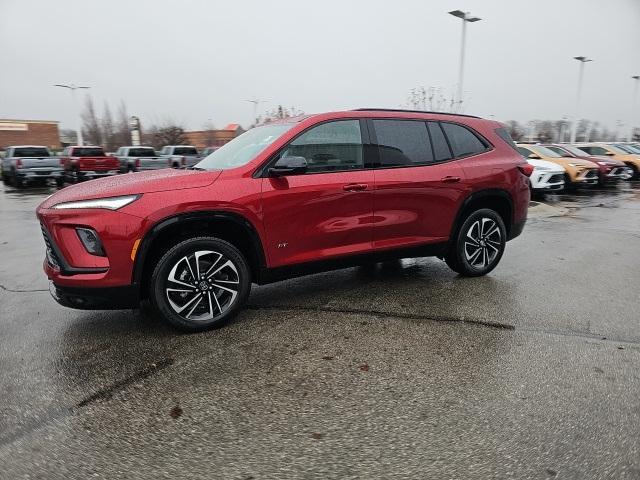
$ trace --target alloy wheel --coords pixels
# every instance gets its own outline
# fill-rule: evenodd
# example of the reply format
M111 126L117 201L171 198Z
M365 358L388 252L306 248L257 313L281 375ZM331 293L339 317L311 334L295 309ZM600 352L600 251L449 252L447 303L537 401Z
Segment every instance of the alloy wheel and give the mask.
M482 269L492 264L499 254L502 247L501 234L500 228L492 218L482 217L472 223L466 234L464 241L464 252L466 260L473 268Z
M166 280L165 293L169 305L177 315L191 322L208 321L221 316L232 307L240 291L240 277L237 267L234 262L221 253L210 250L198 250L179 259L171 269Z

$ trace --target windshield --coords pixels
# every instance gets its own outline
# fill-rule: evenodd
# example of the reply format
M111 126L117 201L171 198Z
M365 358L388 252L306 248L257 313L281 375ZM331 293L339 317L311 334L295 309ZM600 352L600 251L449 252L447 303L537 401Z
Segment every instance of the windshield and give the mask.
M13 153L14 157L49 157L50 155L48 149L41 147L24 147L20 148L16 148Z
M631 145L616 145L616 147L628 153L635 154L636 154L640 153L640 149Z
M279 124L275 125L267 125L251 129L221 147L206 157L195 167L209 170L216 169L229 169L239 167L247 164L278 138L295 125L293 124Z
M626 151L618 146L610 145L606 145L606 148L613 152L617 154L627 154L630 153Z
M550 147L545 147L563 157L572 157L572 155L568 152L566 148L564 147L548 146Z
M576 147L567 145L563 145L563 147L562 148L568 151L574 155L577 156L583 156L588 155L584 151Z
M543 157L557 158L561 158L561 155L553 151L548 148L536 145L537 146L531 146L527 147L529 148L540 156Z
M155 151L151 148L132 148L130 149L129 150L129 156L142 157L152 157L156 156L156 155Z
M106 156L102 148L92 147L79 147L73 149L73 156L84 157L101 157Z

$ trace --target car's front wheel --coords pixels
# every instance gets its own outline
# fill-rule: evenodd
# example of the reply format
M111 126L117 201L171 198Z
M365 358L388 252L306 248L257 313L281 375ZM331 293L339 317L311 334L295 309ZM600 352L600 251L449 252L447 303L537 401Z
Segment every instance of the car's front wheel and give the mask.
M506 228L500 215L492 209L480 209L467 216L458 231L445 258L447 265L456 272L464 276L481 276L487 274L495 268L503 255L506 243Z
M222 326L237 314L249 295L251 284L250 270L242 253L230 243L214 237L196 237L180 242L163 255L157 264L152 275L150 297L153 307L174 326L185 331L195 332Z

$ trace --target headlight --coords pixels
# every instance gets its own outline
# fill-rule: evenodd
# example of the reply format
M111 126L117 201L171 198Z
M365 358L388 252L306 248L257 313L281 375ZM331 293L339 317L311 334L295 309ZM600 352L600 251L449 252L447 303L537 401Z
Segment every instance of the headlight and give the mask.
M580 165L573 163L569 163L568 165L572 167L577 167Z
M53 206L54 209L76 209L99 208L103 209L116 210L129 204L141 197L141 195L126 195L128 196L110 197L106 198L85 200L59 203Z

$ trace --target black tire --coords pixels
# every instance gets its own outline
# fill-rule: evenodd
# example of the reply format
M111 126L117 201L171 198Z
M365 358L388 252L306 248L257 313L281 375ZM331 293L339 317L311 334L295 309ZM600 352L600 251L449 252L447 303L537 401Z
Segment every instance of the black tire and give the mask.
M3 173L2 176L2 180L4 185L10 185L10 178L8 174L9 173Z
M233 318L245 303L251 289L251 274L246 260L238 249L226 241L213 237L196 237L182 241L165 253L155 266L150 283L149 299L153 308L175 327L186 332L196 332L221 327ZM202 271L206 268L206 273L216 268L208 277L202 277ZM197 280L193 276L201 276Z
M59 189L60 188L64 187L65 181L64 177L62 176L55 179L56 185Z
M468 215L457 230L445 259L448 266L460 275L471 277L483 276L492 271L498 264L504 252L506 241L506 229L502 217L493 210L484 208L474 211ZM477 247L468 240L474 237L476 238ZM474 257L479 250L479 257Z
M627 180L636 180L640 179L640 171L636 165L629 163L626 166L632 169L633 173L631 177Z
M24 180L18 175L17 175L15 171L13 171L12 178L12 183L15 188L20 189L24 188Z

